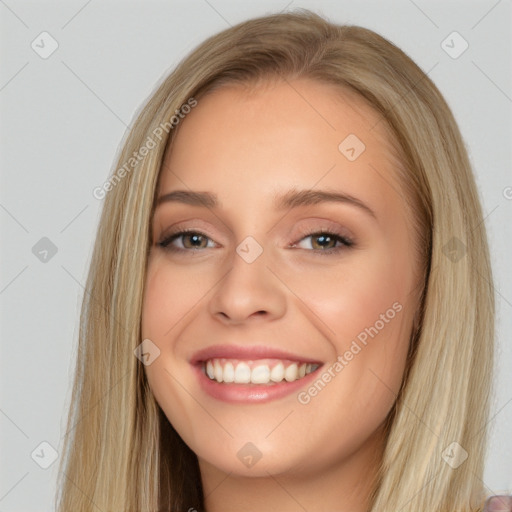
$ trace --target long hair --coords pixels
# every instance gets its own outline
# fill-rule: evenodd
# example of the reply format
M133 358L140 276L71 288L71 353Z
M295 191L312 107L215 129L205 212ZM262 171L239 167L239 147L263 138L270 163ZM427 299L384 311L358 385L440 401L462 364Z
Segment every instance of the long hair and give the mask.
M494 300L489 257L482 212L467 152L452 113L435 85L405 53L375 32L356 26L338 26L306 10L251 19L207 39L164 79L138 114L122 144L112 176L98 193L104 203L83 300L74 383L59 476L59 512L109 511L138 512L204 510L198 459L175 432L152 395L141 363L133 352L142 341L140 325L148 251L151 243L150 225L163 155L184 121L185 105L201 104L201 97L224 84L237 83L251 85L267 79L309 78L354 92L378 113L401 153L400 183L413 214L424 278L422 303L411 338L409 356L401 389L389 418L385 449L371 501L371 512L444 512L481 510L484 500L483 475L494 344Z

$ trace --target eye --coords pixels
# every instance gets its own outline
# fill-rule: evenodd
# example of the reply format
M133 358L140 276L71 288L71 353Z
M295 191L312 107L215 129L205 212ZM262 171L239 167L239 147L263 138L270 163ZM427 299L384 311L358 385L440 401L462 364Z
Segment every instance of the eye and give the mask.
M352 246L353 242L347 238L339 234L326 231L318 231L303 235L301 239L296 243L292 244L290 247L311 250L317 253L328 254L339 251L345 248ZM169 251L180 252L190 252L190 250L197 251L203 249L214 248L218 245L203 233L197 231L187 230L183 230L178 232L174 233L160 241L157 245Z
M318 252L327 253L337 252L345 247L349 247L353 245L353 242L347 238L339 234L325 231L320 231L307 234L296 243L291 246L303 249L311 249Z
M201 232L195 231L188 231L184 230L173 234L167 237L158 243L159 246L171 251L181 251L205 249L215 247L215 242L214 242Z

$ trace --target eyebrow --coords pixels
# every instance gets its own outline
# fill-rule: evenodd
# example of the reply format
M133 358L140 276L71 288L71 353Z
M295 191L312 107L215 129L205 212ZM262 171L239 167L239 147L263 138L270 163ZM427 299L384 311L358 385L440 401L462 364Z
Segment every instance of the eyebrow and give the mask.
M354 206L362 210L376 219L376 213L368 206L358 199L348 194L323 190L291 190L283 195L274 197L274 208L277 210L282 210L317 204L327 202L331 202L347 204ZM158 197L156 206L169 202L177 202L195 206L201 206L209 208L216 208L221 206L216 194L208 192L198 192L183 190L176 190Z

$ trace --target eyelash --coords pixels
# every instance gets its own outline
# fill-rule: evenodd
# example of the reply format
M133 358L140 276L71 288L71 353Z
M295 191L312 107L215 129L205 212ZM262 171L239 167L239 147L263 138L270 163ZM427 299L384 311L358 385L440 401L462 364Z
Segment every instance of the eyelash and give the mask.
M339 252L340 251L353 246L354 242L346 237L334 232L325 230L323 231L314 230L303 233L298 241L290 246L295 247L297 243L302 241L304 239L316 235L317 237L322 236L327 236L342 244L341 246L329 248L330 249L304 249L320 255L331 255ZM157 245L167 251L178 253L183 253L197 250L199 249L183 248L175 247L169 244L183 236L193 234L206 238L207 240L211 240L209 237L200 231L186 229L172 234L164 239L157 243Z

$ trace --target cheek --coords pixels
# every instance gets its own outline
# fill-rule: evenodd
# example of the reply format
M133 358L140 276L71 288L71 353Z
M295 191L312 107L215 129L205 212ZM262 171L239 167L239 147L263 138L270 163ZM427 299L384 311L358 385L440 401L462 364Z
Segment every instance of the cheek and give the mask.
M353 403L353 410L357 417L364 407L373 404L378 408L382 405L382 411L391 406L400 387L405 366L413 315L416 308L415 297L411 294L413 279L413 269L408 254L404 252L402 257L394 255L384 244L381 248L370 251L353 252L346 260L328 270L320 268L296 274L294 281L296 293L321 321L325 335L332 345L333 359L341 363L331 372L340 378L331 379L337 383L332 386L334 395L331 399Z
M388 316L392 317L393 322L386 322L386 325L399 324L405 315L395 315L398 306L392 307L398 302L407 313L414 308L411 294L413 278L407 258L398 258L391 251L377 250L361 252L355 250L337 265L326 266L318 265L289 274L288 279L293 279L293 287L297 294L322 320L332 335L343 338L354 337L365 328L372 326L380 320L380 316L390 310Z
M190 429L189 416L200 415L200 411L195 411L195 403L183 389L191 389L191 383L182 379L188 364L183 358L178 357L178 349L176 341L180 332L187 326L189 316L194 314L194 306L201 304L201 299L206 293L205 284L190 272L180 272L170 266L164 256L156 255L149 259L142 311L141 324L142 338L151 340L161 353L150 365L145 366L144 369L149 385L156 400L172 424L181 431Z
M141 322L141 333L143 339L148 339L157 346L160 351L160 357L150 365L146 366L146 373L153 379L159 379L166 378L164 374L164 366L172 373L175 369L176 357L175 334L182 329L182 324L186 324L188 314L192 312L194 305L198 303L201 292L193 276L174 270L173 272L162 255L157 255L149 260L144 293Z
M173 329L179 328L180 324L207 293L208 287L207 280L199 278L198 273L183 271L171 267L162 255L157 255L149 259L144 296L142 315L142 333L143 337L156 340L163 339L169 339Z
M386 251L359 252L342 264L308 272L296 273L293 289L315 315L308 315L312 322L322 326L327 341L331 346L332 359L322 369L317 379L299 396L301 419L309 428L308 432L313 432L318 447L316 452L321 460L328 460L334 453L347 455L355 446L362 446L379 428L390 412L400 388L405 367L414 308L409 296L408 282L410 278L404 261L396 261L396 257ZM334 430L343 434L336 438L331 435ZM331 439L327 446L322 443L322 439Z

